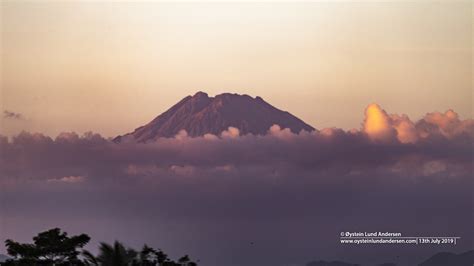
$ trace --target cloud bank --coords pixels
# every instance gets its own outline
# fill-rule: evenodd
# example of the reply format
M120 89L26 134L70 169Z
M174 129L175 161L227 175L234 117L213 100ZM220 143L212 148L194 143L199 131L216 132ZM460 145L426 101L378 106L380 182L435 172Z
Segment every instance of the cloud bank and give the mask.
M207 175L216 171L226 170L227 174L241 171L251 168L260 169L265 173L272 173L276 177L292 171L307 171L312 174L331 171L341 174L355 173L369 169L379 168L388 171L401 171L403 176L433 175L444 170L452 176L470 171L472 144L474 136L474 123L472 119L462 121L452 109L442 113L430 113L417 122L413 122L405 115L389 115L375 103L366 108L362 129L346 131L335 128L328 128L313 132L301 131L298 135L277 125L271 126L266 136L240 135L238 129L231 127L218 136L210 134L199 137L190 137L183 130L173 138L161 138L153 142L144 144L130 142L118 144L110 141L97 134L90 133L80 136L75 133L62 133L54 139L41 134L24 132L10 139L4 137L0 137L2 177L2 183L14 183L55 180L73 183L106 179L101 171L110 171L110 174L139 177L150 176L160 177L185 175L192 176ZM429 171L425 169L436 166L439 171Z
M140 244L148 237L149 242L170 245L167 250L183 251L183 247L202 259L206 265L219 265L232 258L226 265L263 265L267 262L276 265L308 261L318 254L324 254L326 258L363 260L374 256L361 249L346 249L335 242L341 230L392 230L416 234L441 233L462 235L464 240L459 249L473 244L470 229L472 222L472 145L474 137L474 120L461 120L454 111L430 113L415 123L405 115L389 114L377 105L367 106L361 130L346 131L334 128L296 134L277 125L272 126L264 136L240 135L238 129L230 128L219 135L207 135L191 138L184 130L173 138L162 138L150 143L115 143L97 134L90 133L80 136L75 133L63 133L53 139L44 135L24 132L12 138L0 137L0 182L4 207L0 211L9 232L5 237L22 234L21 226L32 226L26 219L30 217L71 226L71 219L87 220L86 224L76 224L75 228L107 238L120 232L123 238ZM404 252L422 258L432 252L418 249ZM377 256L390 256L392 251L384 248ZM249 242L259 242L258 248L248 246ZM272 259L268 261L269 254L282 254ZM327 242L314 242L315 237ZM237 249L242 255L234 258ZM292 246L291 252L283 251ZM12 230L14 224L20 229Z

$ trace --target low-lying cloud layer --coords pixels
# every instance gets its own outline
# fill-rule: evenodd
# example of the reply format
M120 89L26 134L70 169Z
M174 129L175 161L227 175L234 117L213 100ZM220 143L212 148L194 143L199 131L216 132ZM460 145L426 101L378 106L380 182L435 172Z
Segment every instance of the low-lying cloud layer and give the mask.
M12 226L32 226L25 220L32 216L44 223L71 225L70 219L85 221L70 228L94 233L102 238L115 237L135 243L150 242L179 251L184 249L201 258L208 265L220 265L231 258L225 265L249 265L267 262L271 265L298 263L317 258L343 258L369 260L372 252L340 246L336 241L341 230L392 230L416 234L460 234L464 239L459 248L473 246L469 229L472 224L472 145L474 137L474 120L461 120L452 109L444 113L430 113L415 123L404 115L391 115L373 103L365 111L366 117L360 130L346 131L334 128L295 134L274 124L265 136L240 135L237 129L231 128L221 134L192 138L183 131L173 138L163 138L151 143L114 143L96 134L62 133L54 139L40 134L22 133L10 139L0 137L0 180L3 206L1 213L9 237L24 235L22 228ZM432 253L419 249L411 251L415 257ZM391 250L384 249L377 256L391 256ZM249 247L248 242L258 242L261 246ZM269 254L282 254L267 261ZM383 258L373 258L375 263Z
M113 143L97 134L89 133L79 137L76 133L62 133L54 139L37 133L33 134L24 132L9 140L5 137L0 138L2 175L1 183L6 184L40 181L52 181L73 183L84 182L96 182L107 179L115 179L115 175L132 176L139 178L154 176L155 178L177 176L208 176L213 173L226 174L236 174L247 169L260 170L266 175L270 174L275 178L292 173L308 173L312 175L334 171L340 175L354 175L362 171L380 169L400 173L404 176L422 176L449 173L449 176L463 175L470 169L474 124L473 120L460 120L455 112L451 110L444 113L430 113L418 122L413 122L405 115L389 115L376 104L367 107L362 130L345 131L335 128L327 128L320 131L293 133L288 129L283 129L276 125L272 126L266 136L240 135L238 129L231 127L219 136L207 134L202 137L190 138L184 130L173 138L162 138L152 143L141 144L137 143Z

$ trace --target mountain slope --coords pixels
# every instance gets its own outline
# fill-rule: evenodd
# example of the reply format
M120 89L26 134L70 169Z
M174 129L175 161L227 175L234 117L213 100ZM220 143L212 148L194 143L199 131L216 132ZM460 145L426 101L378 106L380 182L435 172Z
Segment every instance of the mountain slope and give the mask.
M161 137L173 137L181 130L186 130L191 137L202 136L208 133L218 135L229 127L234 127L239 129L241 134L247 134L264 135L272 125L277 124L284 128L289 128L292 132L297 133L303 130L310 131L314 130L314 128L287 112L282 111L274 107L259 97L253 98L247 95L242 95L226 93L218 95L214 97L209 97L205 92L199 92L192 96L187 96L168 110L154 119L149 123L128 134L116 137L114 141L119 142L125 139L132 139L139 142L146 142Z

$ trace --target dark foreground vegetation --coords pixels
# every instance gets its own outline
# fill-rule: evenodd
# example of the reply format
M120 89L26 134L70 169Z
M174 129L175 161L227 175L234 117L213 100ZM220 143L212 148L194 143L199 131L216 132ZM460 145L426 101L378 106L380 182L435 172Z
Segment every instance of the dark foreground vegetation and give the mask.
M116 241L112 244L100 242L98 255L94 255L83 247L90 241L90 237L85 234L70 236L65 232L61 232L60 228L55 228L40 233L33 238L33 243L19 243L9 239L4 242L10 257L5 261L1 262L6 256L0 255L0 265L5 266L197 266L197 263L191 260L187 254L175 261L169 258L168 255L161 250L150 247L145 244L140 251L125 247L122 243ZM419 266L470 266L474 265L474 250L458 254L444 252L438 253L418 265ZM307 262L306 266L362 266L358 264L354 264L338 261L320 261ZM385 263L378 266L396 266L396 263Z
M9 239L5 241L8 254L13 257L0 264L6 266L65 266L161 266L196 266L197 264L190 259L188 255L183 256L176 261L171 260L166 253L159 249L157 250L146 245L139 251L126 247L121 243L117 241L112 244L104 243L100 243L98 255L94 255L83 247L90 241L90 237L85 234L70 236L65 232L61 232L60 228L56 228L40 233L33 238L33 243L19 243Z

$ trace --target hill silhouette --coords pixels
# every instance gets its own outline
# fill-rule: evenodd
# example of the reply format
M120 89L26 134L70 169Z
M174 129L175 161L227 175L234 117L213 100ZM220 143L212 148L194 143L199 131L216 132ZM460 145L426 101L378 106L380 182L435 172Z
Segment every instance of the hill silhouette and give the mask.
M328 261L320 260L318 261L313 261L306 264L306 266L361 266L358 264L353 264L340 261Z
M418 266L470 266L474 265L474 249L460 254L456 254L448 252L441 252L434 255L425 261L419 264Z

